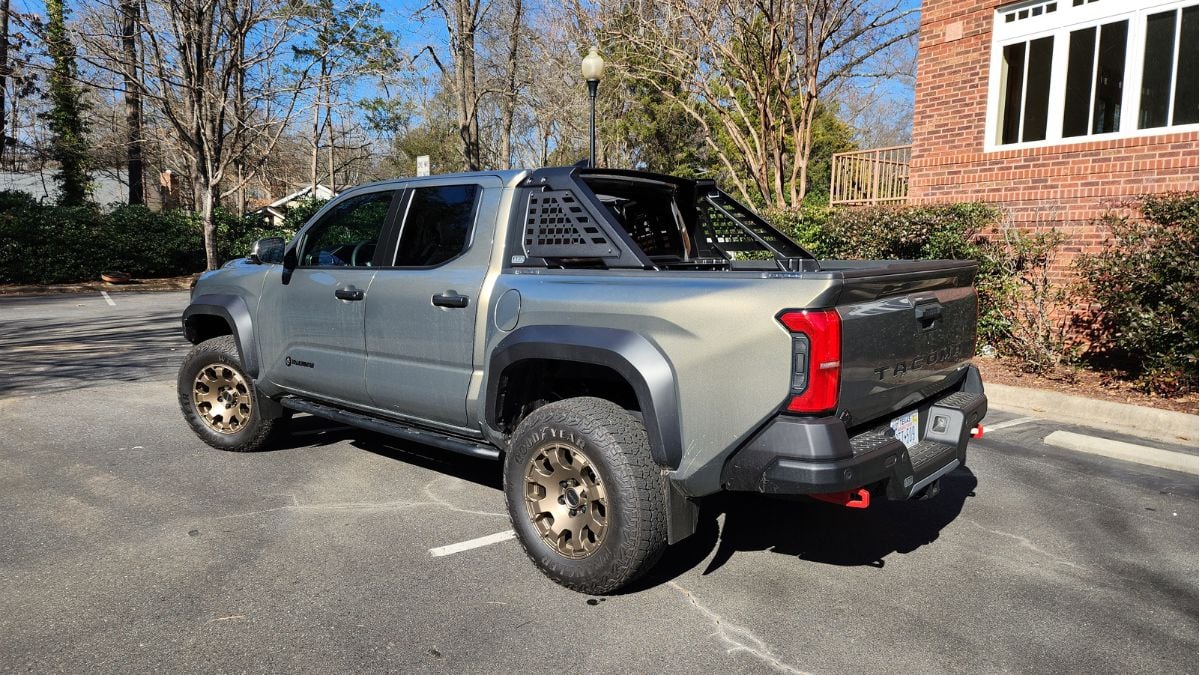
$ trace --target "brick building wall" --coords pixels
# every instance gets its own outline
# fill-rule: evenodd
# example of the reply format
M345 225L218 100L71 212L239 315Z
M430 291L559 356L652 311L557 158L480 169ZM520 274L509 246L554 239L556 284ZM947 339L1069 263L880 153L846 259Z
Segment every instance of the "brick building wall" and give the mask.
M1198 190L1200 142L1195 131L1106 140L1092 140L1041 147L985 151L986 125L993 22L996 8L1006 4L992 0L927 0L922 4L909 191L912 202L944 202L981 200L1000 205L1017 225L1055 225L1069 236L1061 262L1065 266L1073 253L1100 249L1104 234L1091 222L1117 203L1144 193Z

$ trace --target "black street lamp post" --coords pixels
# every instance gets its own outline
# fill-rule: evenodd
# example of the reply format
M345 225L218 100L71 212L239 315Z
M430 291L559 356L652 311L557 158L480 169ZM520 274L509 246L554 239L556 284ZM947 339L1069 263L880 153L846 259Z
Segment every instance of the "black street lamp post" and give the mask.
M596 98L599 84L603 74L605 64L603 59L598 53L598 48L593 46L589 50L588 55L584 57L581 68L582 74L587 83L590 100L590 153L589 166L593 168L596 166Z

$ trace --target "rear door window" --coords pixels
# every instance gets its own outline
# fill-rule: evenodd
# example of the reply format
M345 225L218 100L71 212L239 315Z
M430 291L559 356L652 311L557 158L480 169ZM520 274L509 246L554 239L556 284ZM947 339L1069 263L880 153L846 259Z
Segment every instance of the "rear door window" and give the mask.
M394 263L398 267L428 267L442 264L457 257L467 250L470 244L480 190L478 185L470 184L410 188L411 195L402 226Z

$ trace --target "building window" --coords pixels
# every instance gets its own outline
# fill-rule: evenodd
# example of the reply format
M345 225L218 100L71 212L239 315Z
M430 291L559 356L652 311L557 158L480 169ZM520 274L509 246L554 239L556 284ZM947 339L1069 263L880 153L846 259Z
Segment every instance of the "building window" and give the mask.
M1200 116L1197 30L1200 7L1194 0L1152 0L1130 10L1130 3L1107 0L1074 0L1068 5L1060 0L1015 3L997 10L993 36L994 45L988 125L988 148L1033 143L1071 142L1086 137L1108 137L1162 132L1178 126L1196 125Z
M1098 27L1092 27L1071 32L1066 78L1067 82L1064 110L1062 136L1069 137L1116 132L1119 127L1125 70L1125 52L1128 30L1128 21L1119 21Z
M1200 21L1200 8L1194 6L1149 15L1147 20L1138 129L1146 129L1197 123L1200 105L1197 99L1198 75L1197 62L1200 55L1200 46L1197 42L1198 25Z
M1053 45L1053 37L1034 40L1004 46L1003 117L1002 143L1038 141L1046 138Z

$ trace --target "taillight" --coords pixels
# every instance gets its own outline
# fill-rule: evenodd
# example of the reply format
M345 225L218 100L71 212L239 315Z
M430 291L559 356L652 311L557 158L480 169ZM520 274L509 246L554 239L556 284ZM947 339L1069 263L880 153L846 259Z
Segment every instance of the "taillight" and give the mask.
M787 407L788 412L817 413L831 412L837 408L841 361L841 331L840 318L835 309L820 310L801 310L787 311L779 315L778 319L792 334L792 366L791 395Z

